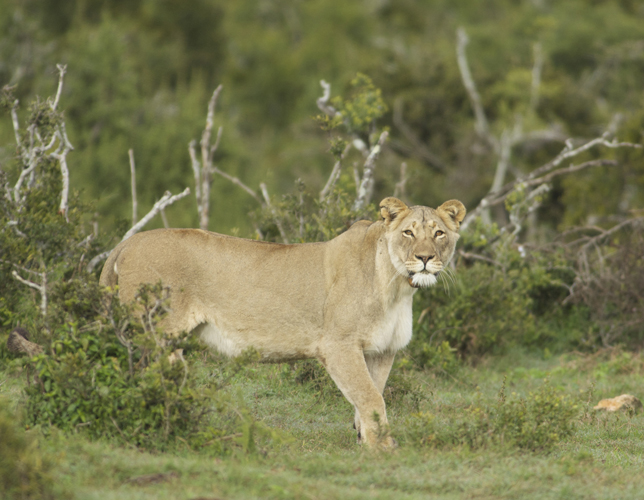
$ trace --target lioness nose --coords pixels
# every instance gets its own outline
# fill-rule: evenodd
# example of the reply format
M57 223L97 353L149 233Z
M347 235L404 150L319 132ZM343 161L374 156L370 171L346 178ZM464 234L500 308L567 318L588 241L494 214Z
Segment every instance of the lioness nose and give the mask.
M428 261L434 259L434 255L416 255L416 258L420 260L425 264L427 264Z

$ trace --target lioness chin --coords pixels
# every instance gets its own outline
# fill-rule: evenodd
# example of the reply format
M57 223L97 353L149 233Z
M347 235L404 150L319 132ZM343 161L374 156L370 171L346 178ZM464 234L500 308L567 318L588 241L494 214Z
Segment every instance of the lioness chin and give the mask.
M100 279L102 286L117 286L120 300L132 301L140 284L161 282L170 287L172 311L162 325L167 332L195 331L207 344L225 354L233 356L252 346L267 362L314 358L321 362L346 398L355 408L355 424L359 440L370 445L393 445L390 437L378 438L380 426L388 424L382 395L396 352L407 345L412 336L412 297L417 288L435 285L437 275L451 260L459 236L458 229L466 211L461 201L449 200L436 209L422 206L409 206L391 196L380 203L382 221L359 221L343 234L327 242L287 245L246 240L195 229L162 229L136 234L116 247L105 264Z

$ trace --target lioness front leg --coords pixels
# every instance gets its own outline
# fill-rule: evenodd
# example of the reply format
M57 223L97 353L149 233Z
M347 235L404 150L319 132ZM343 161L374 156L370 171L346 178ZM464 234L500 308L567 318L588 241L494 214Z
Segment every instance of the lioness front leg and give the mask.
M395 358L395 353L373 354L369 354L365 353L364 356L367 367L374 384L379 393L383 395L385 386ZM356 406L354 421L354 427L358 434L358 440L360 441L362 436L360 422L360 414Z
M374 383L368 369L363 352L356 346L336 346L322 353L322 360L329 374L348 401L356 407L356 411L360 416L359 425L362 441L371 447L380 444L387 446L393 446L393 440L387 436L381 439L379 435L380 428L387 425L385 404L380 392ZM374 418L374 414L378 415L379 423Z

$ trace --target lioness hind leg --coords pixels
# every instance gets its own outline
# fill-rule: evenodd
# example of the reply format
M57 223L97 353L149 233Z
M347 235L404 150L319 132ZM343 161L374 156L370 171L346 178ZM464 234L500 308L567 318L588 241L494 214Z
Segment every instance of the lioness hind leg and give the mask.
M348 401L353 404L359 417L358 428L363 442L372 447L380 444L385 446L392 445L393 441L387 436L381 439L380 431L382 426L386 426L387 422L385 405L382 396L376 387L369 372L363 352L358 347L348 346L334 346L334 348L322 353L321 359L329 374ZM378 421L374 418L374 414L378 414Z
M382 396L395 358L395 353L386 353L384 354L364 354L365 360L369 373L376 388ZM361 440L360 414L357 408L356 408L354 420L354 427L358 434L358 441Z

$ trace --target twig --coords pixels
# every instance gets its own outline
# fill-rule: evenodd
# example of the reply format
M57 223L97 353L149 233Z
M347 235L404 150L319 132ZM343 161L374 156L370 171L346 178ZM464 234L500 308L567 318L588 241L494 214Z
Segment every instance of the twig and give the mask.
M19 149L23 152L23 148L21 143L20 134L19 121L17 111L18 106L19 102L17 98L13 104L11 109L11 113L12 121L15 137L16 143Z
M41 313L43 317L46 317L48 304L47 297L47 275L46 271L38 273L41 278L41 284L38 284L32 281L22 278L14 269L11 274L18 281L25 285L37 290L41 296Z
M266 204L266 206L270 209L283 241L286 244L290 244L286 234L276 210L271 203L268 191L265 183L260 183L260 188Z
M323 96L317 99L316 103L319 109L327 115L333 118L338 112L333 106L329 105L330 93L331 91L330 84L325 81L324 79L319 82L323 89Z
M459 250L459 255L466 259L471 260L478 260L490 263L502 269L506 269L503 265L497 261L487 257L481 255L465 252L463 250Z
M65 75L67 66L61 64L57 64L57 68L59 72L59 77L58 86L54 102L51 105L51 110L55 111L59 102L62 92L64 76Z
M210 189L212 181L212 159L222 133L222 128L219 129L218 136L215 146L211 149L210 145L210 141L214 119L215 105L223 86L219 85L215 90L209 102L206 120L206 124L200 141L202 162L201 167L201 191L200 216L200 228L207 231L209 224L209 215Z
M465 49L469 41L467 34L464 28L457 29L457 61L463 83L467 92L474 110L476 120L475 129L478 135L486 140L492 146L495 151L499 151L499 145L497 140L490 132L488 123L480 97L470 71Z
M201 201L202 197L201 190L201 164L197 158L196 151L196 140L192 139L190 142L188 148L195 181L195 194L197 205L197 211L199 216L201 213Z
M68 209L69 179L69 172L66 161L66 157L69 152L74 149L67 136L65 123L63 122L58 127L57 133L61 144L64 150L60 153L52 153L52 157L58 160L61 168L63 186L61 192L61 201L59 209L59 213L62 213L68 222L68 217L67 213Z
M400 169L400 180L395 186L394 193L394 197L400 198L404 198L406 193L407 171L407 166L406 162L402 162Z
M341 163L342 161L348 153L352 146L353 145L349 142L341 154L339 159L337 160L327 181L323 189L320 193L320 201L324 201L324 200L332 190L340 175L341 169Z
M244 190L256 200L260 205L264 205L264 203L260 197L258 196L256 192L246 185L238 178L232 176L216 167L213 167L213 172L225 178L234 184L238 186Z
M371 149L363 168L363 176L358 191L357 197L353 207L353 211L360 211L369 203L373 191L374 177L375 163L388 136L388 132L384 130L381 134L377 144Z
M149 212L135 225L124 235L121 241L124 241L139 231L155 216L163 209L190 194L190 188L186 187L184 191L176 195L173 195L168 191L157 201Z
M605 135L587 142L577 148L573 148L570 139L567 143L566 147L559 155L549 162L533 171L529 174L506 184L494 192L488 193L474 210L470 211L461 225L461 231L465 230L473 220L489 207L497 205L503 202L510 192L522 183L528 186L542 184L557 176L575 172L589 167L617 165L614 160L594 160L555 170L563 161L578 155L598 145L602 145L609 148L630 147L640 149L642 145L625 142L608 141Z
M136 224L138 220L137 215L137 211L138 205L137 203L136 186L135 163L133 149L129 149L128 151L131 176L131 182L132 204L132 225Z
M190 194L190 189L188 186L184 191L176 195L173 195L168 191L159 199L148 213L135 225L127 231L120 242L124 241L141 230L153 217L170 205ZM107 258L113 250L114 249L100 253L91 259L86 268L87 272L92 272L96 265L101 261Z
M541 44L537 41L533 46L534 62L532 71L532 75L530 99L530 108L534 111L538 105L542 71L544 60Z

